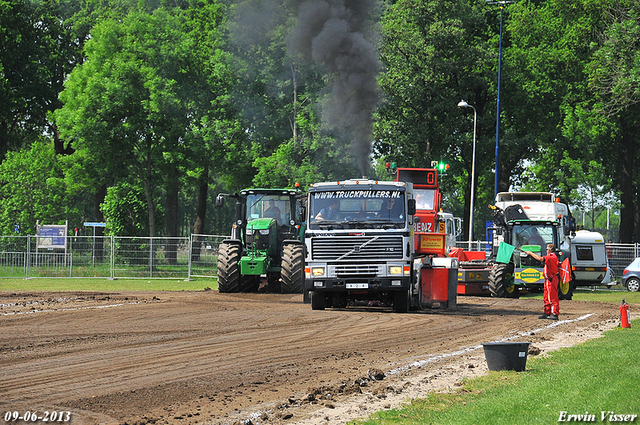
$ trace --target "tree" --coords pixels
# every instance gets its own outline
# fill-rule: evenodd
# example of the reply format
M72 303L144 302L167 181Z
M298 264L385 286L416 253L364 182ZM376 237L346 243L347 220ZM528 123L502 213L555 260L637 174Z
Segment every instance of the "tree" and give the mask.
M602 143L609 155L611 171L618 183L621 194L620 227L620 242L640 241L640 206L637 199L637 195L640 184L640 172L637 166L640 150L640 141L638 135L640 131L640 20L640 6L634 1L613 2L605 15L609 26L598 35L599 47L588 67L590 88L595 92L597 101L592 104L590 109L596 118L600 132Z
M476 107L478 114L478 128L476 162L476 176L491 173L493 162L491 153L493 144L488 136L491 127L481 124L491 120L491 111L495 101L491 81L495 79L493 33L487 30L489 21L480 8L464 0L430 1L402 0L389 5L382 18L382 43L380 49L381 58L385 68L380 77L380 85L384 93L384 100L377 113L375 128L374 156L381 162L392 161L403 167L429 167L432 160L442 160L452 165L446 177L441 180L443 190L451 201L447 207L457 204L465 205L465 215L469 210L473 127L468 118L456 105L463 99ZM478 179L477 192L486 196L488 179ZM490 195L483 204L491 202Z
M80 217L77 206L68 195L61 164L57 161L53 145L44 139L33 143L29 149L25 149L18 152L8 152L5 159L0 166L0 231L5 235L13 233L17 224L22 234L36 234L36 220L48 224L62 224L67 220L79 222Z
M177 200L178 174L180 166L185 160L185 136L191 126L198 126L201 117L195 115L190 92L202 87L202 81L197 78L190 55L194 40L187 37L183 29L184 19L176 10L170 11L160 8L150 13L133 11L121 20L106 19L94 27L91 38L86 47L87 60L73 71L61 95L65 105L55 115L62 134L73 140L79 156L92 163L94 175L122 176L133 175L144 189L148 212L149 235L156 236L155 200L163 183L170 202L168 208L173 208ZM173 224L168 236L173 236Z
M58 96L70 71L81 59L81 44L84 40L69 23L70 15L79 8L76 2L61 0L30 2L22 0L0 0L0 163L9 150L18 150L37 140L44 133L52 134L57 153L70 153L72 148L66 146L58 139L55 126L49 121L48 114L61 106Z

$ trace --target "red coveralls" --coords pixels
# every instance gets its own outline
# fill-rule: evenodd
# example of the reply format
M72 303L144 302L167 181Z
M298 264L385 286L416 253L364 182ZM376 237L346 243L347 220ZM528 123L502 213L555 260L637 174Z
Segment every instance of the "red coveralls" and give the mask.
M551 314L558 315L559 311L558 282L558 269L559 261L555 253L550 253L543 257L544 265L543 273L545 278L544 289L544 314L551 315Z

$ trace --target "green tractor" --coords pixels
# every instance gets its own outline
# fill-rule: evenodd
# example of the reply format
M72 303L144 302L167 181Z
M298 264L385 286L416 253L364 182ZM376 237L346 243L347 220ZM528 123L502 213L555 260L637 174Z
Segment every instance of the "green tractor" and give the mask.
M303 205L304 195L299 189L246 189L237 194L219 194L216 198L216 207L223 207L225 197L235 198L235 218L230 238L223 241L219 246L218 267L218 288L220 293L255 292L261 287L262 276L266 276L268 292L285 293L302 293L304 284L304 233L305 229Z

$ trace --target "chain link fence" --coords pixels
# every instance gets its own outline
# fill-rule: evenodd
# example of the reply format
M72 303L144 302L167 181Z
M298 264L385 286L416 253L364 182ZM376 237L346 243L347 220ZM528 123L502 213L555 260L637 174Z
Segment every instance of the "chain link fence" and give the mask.
M217 269L218 245L229 236L211 235L193 235L189 237L166 238L99 236L66 236L66 249L50 249L38 247L35 236L0 236L0 278L78 277L115 279L120 278L169 278L216 277Z

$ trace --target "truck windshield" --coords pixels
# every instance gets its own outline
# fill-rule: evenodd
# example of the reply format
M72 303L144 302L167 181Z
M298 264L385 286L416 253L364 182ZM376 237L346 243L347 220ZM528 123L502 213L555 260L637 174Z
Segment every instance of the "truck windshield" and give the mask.
M436 189L413 189L416 197L416 210L432 210L434 209Z
M259 194L251 194L247 196L247 214L246 218L247 222L260 218L274 218L279 226L290 222L291 216L291 208L290 197L285 195Z
M347 228L377 228L390 227L399 228L404 227L406 219L404 192L383 190L345 190L343 191L311 192L309 200L309 221L310 229L321 229L329 226Z
M537 224L515 224L513 227L513 243L516 247L520 247L524 245L536 245L540 246L542 255L545 255L546 251L546 245L550 243L556 244L555 239L555 226L548 224L535 223Z

